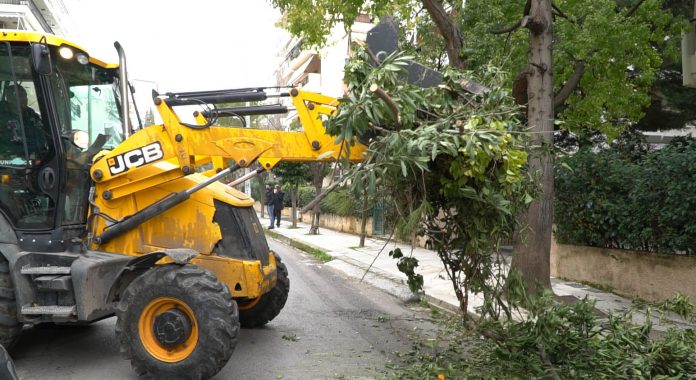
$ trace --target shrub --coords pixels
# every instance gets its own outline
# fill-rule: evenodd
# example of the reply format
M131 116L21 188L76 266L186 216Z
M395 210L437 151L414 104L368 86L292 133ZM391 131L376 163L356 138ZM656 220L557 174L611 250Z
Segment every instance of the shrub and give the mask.
M556 165L556 201L555 206L556 238L562 243L610 248L631 249L664 253L675 253L696 254L696 140L681 140L660 150L647 151L638 156L625 154L625 147L607 149L595 152L590 149L582 149L574 155L561 159L571 170Z
M322 212L344 216L360 216L361 212L361 206L360 201L356 199L352 192L347 188L339 188L328 194L321 202Z
M316 189L312 186L300 186L298 190L298 207L303 207L316 197Z

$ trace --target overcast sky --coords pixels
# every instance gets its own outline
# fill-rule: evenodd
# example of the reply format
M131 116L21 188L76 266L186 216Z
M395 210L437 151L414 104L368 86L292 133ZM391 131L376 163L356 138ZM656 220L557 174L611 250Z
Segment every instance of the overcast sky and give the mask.
M109 62L119 61L112 43L117 40L122 44L126 52L130 78L138 88L152 86L139 80L156 82L160 92L205 90L253 86L274 85L275 78L273 72L279 62L277 51L287 33L274 27L281 14L265 0L242 1L200 0L193 1L171 0L64 0L74 24L72 40L86 49L90 55Z

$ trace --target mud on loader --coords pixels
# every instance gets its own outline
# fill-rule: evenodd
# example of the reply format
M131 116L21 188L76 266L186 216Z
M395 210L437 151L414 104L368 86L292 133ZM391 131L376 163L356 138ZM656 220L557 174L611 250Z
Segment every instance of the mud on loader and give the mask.
M224 176L257 161L264 167L241 178L241 182L284 161L334 160L340 151L323 129L320 115L334 113L337 100L293 88L273 95L265 88L152 95L164 124L142 128L132 121L129 104L132 93L126 78L125 55L117 43L120 64L108 64L92 57L79 46L53 36L17 31L0 31L0 344L10 346L19 336L24 325L90 323L116 314L116 333L120 349L138 374L162 378L210 378L226 364L235 346L240 326L262 326L277 316L285 304L289 289L288 272L278 256L270 251L250 197L218 181ZM216 117L287 112L284 106L260 106L214 109L196 114L196 124L181 123L174 106L263 100L270 96L291 96L303 126L303 132L286 132L213 126ZM352 148L349 159L361 160L363 148Z

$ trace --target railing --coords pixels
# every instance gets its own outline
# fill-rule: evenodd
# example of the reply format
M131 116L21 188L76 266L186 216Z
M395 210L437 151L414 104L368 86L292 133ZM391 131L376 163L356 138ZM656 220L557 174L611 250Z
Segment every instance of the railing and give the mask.
M299 56L303 49L303 42L304 41L300 40L295 45L289 52L287 56L286 61L291 62L291 61Z

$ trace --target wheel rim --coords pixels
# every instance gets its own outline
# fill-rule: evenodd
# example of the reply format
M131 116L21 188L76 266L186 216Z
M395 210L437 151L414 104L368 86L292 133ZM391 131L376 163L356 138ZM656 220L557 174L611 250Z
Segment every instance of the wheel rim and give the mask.
M178 362L187 358L195 349L198 339L198 325L192 309L185 303L179 299L167 297L161 297L153 300L144 307L139 319L139 334L141 342L148 353L159 360L165 362ZM180 336L170 345L163 341L162 331L180 330L184 328L184 336ZM178 317L173 320L170 315ZM181 331L177 333L181 335Z
M261 299L261 297L257 297L257 298L249 300L249 301L238 303L238 307L240 311L246 311L252 308L258 304Z

